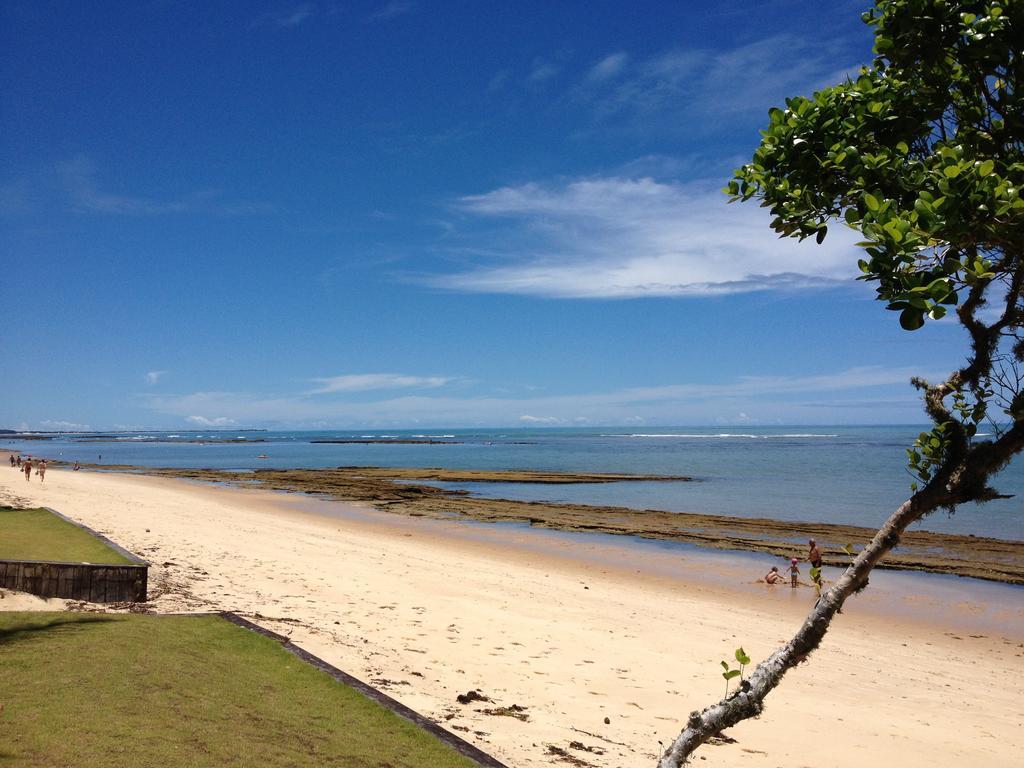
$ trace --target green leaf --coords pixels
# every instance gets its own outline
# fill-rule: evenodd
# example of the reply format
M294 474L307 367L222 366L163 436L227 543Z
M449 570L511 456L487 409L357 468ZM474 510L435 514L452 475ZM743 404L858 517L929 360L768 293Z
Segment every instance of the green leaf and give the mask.
M898 227L893 221L889 221L883 228L895 242L900 243L903 239L903 234Z
M903 329L909 331L919 330L924 324L923 311L911 307L904 310L900 316L900 324Z
M873 211L877 211L880 206L878 199L873 195L869 193L864 193L864 200L869 210Z
M725 661L724 660L720 662L721 666L726 670L730 669L729 668L729 664Z
M737 661L741 664L746 665L750 663L750 659L742 647L739 647L735 652L735 657Z
M855 554L852 544L845 544L842 548L847 554L851 556Z
M727 672L722 673L723 678L727 680L727 681L734 678L739 676L741 673L739 669L735 669Z
M985 177L991 174L994 168L994 162L991 160L984 160L978 167L978 173L980 177Z

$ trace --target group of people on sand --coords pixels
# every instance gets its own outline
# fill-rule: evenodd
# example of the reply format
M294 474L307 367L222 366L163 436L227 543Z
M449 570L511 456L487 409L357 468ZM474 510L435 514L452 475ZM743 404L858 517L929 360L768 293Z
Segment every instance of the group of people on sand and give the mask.
M41 458L33 460L31 454L24 459L19 455L11 454L9 458L11 467L18 469L24 472L26 482L30 481L33 467L35 468L36 474L39 478L40 482L44 482L47 466L46 460Z
M815 540L811 539L808 543L809 549L807 559L811 567L811 577L815 587L820 590L822 585L821 571L823 564L822 554ZM800 575L799 560L796 556L790 559L789 571L791 587L796 589L800 584ZM785 579L777 566L773 566L769 572L761 580L768 585L772 585L785 583Z

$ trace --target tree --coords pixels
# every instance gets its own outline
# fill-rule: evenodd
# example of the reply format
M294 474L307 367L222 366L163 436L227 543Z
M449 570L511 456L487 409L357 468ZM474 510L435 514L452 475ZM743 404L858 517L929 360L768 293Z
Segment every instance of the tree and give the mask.
M861 18L873 29L875 60L854 78L805 98L786 99L786 109L773 108L752 162L737 170L726 190L733 201L757 199L773 213L772 228L781 236L824 239L832 222L844 223L863 234L860 279L877 283L877 298L899 314L901 328L912 332L950 312L967 333L970 345L964 364L939 383L914 379L932 426L908 449L911 492L832 587L823 593L793 638L767 658L734 693L689 717L686 727L661 758L660 768L680 767L699 745L726 728L762 712L765 699L789 669L805 660L821 643L832 619L848 598L866 587L871 570L898 542L905 528L936 510L1000 497L989 480L1024 448L1024 263L1024 198L1024 111L1019 90L1024 66L1024 0L881 0ZM976 428L984 419L993 423L992 439L979 439Z

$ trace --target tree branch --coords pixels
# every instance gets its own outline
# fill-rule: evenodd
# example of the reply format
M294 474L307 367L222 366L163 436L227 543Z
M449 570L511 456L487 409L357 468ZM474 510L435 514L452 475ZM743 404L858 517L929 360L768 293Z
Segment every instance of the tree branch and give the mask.
M947 504L949 498L940 483L933 482L899 507L876 534L872 541L854 560L837 582L821 596L799 630L789 642L760 663L741 688L725 699L699 712L692 712L685 728L664 754L658 764L659 768L679 768L694 750L713 736L745 719L762 714L765 698L781 681L787 671L803 661L820 645L834 616L849 597L867 586L870 571L896 545L906 528L930 512Z
M971 448L965 460L951 467L949 461L927 486L901 505L878 531L873 539L855 559L835 584L821 596L799 630L789 642L760 663L740 689L721 701L700 711L692 711L685 728L660 759L658 768L680 768L694 750L713 736L745 719L761 715L767 695L779 684L787 671L803 661L820 645L834 616L849 597L867 587L870 571L896 546L907 527L937 509L966 501L990 498L996 493L987 487L987 479L1024 449L1024 422L1017 422L996 441L981 443Z

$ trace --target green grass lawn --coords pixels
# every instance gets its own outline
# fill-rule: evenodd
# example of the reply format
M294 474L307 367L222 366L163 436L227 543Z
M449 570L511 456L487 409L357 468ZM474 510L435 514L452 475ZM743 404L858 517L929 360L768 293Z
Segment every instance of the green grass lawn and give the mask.
M21 768L79 768L121 766L164 768L239 766L265 768L329 766L399 768L463 768L476 765L425 732L285 651L277 642L215 616L150 616L146 615L0 612L0 765Z
M21 560L36 560L121 565L133 563L92 535L78 527L43 509L15 509L0 506L0 559Z

